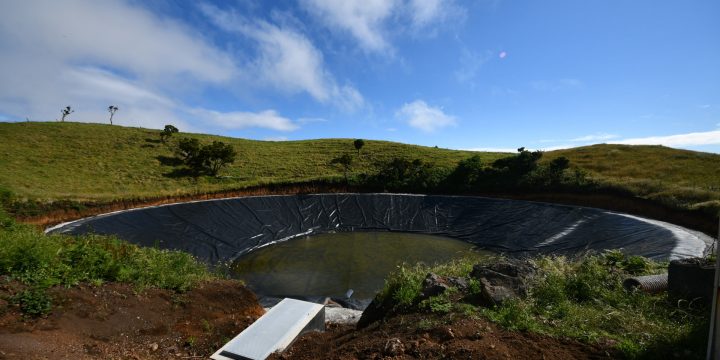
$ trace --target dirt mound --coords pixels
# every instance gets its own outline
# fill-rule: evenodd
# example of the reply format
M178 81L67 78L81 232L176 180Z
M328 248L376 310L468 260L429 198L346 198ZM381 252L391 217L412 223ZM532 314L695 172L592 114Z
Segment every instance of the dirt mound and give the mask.
M618 357L606 346L590 345L567 339L558 339L531 333L506 331L483 319L468 317L444 318L440 315L428 314L411 314L393 317L384 323L376 323L362 330L356 330L352 327L342 326L330 327L326 333L308 333L297 340L292 347L282 354L274 354L270 359L298 360L325 359L498 359L605 359Z
M21 287L15 282L0 281L0 300L0 316L0 359L81 359L85 358L164 359L171 357L207 357L264 313L255 295L237 282L229 281L213 281L181 294L166 290L150 289L138 292L131 285L110 283L99 286L82 285L71 288L56 287L50 290L55 303L52 313L44 319L24 319L18 307L6 301Z

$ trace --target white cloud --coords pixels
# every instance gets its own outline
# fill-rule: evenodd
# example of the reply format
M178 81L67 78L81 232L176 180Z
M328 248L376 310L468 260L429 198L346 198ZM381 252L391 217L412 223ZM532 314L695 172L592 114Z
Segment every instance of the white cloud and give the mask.
M120 107L114 119L115 124L159 128L171 123L184 131L204 131L215 128L231 128L258 127L283 131L293 130L298 126L272 110L258 112L221 112L188 106L175 96L182 92L178 83L193 89L228 83L237 77L240 71L230 56L181 23L154 15L150 12L122 1L69 1L32 0L5 3L0 14L0 70L0 112L21 119L28 117L38 122L60 118L60 109L69 104L76 110L67 120L86 122L102 122L108 118L107 107L111 104Z
M288 119L279 115L273 110L269 110L258 112L220 112L204 109L188 109L191 113L209 121L225 129L242 129L252 127L257 127L281 131L293 131L299 127Z
M252 21L233 12L223 11L210 5L201 5L201 11L219 27L225 31L238 33L255 41L257 48L257 57L247 64L248 69L247 73L252 75L253 79L273 88L290 93L306 92L320 102L330 102L343 109L351 111L361 107L364 102L362 95L353 87L349 85L340 86L329 72L325 68L323 55L306 36L294 30L277 26L264 21Z
M609 143L618 144L643 145L662 145L670 147L698 146L701 145L713 145L720 144L720 130L713 130L715 131L700 132L663 136L656 136L637 138L632 138L616 141L612 141Z
M384 21L391 16L394 8L400 3L396 0L345 0L341 1L329 0L303 0L302 3L308 11L329 26L339 28L350 33L360 44L362 48L371 51L384 51L390 47L384 36Z
M620 137L617 135L601 133L598 134L588 135L572 139L569 141L576 142L591 142L604 141L614 139Z
M446 115L440 108L428 106L423 100L415 100L414 102L404 104L396 113L396 115L402 118L411 126L419 129L425 132L433 132L436 130L444 127L457 125L454 116Z
M442 10L444 5L442 0L411 0L409 3L409 7L412 14L412 22L418 26L422 26L437 20L444 14Z
M464 16L464 10L455 4L453 0L344 0L340 1L332 0L301 0L302 4L307 11L327 26L349 33L359 44L362 49L369 52L392 53L392 46L388 37L390 33L401 32L404 25L416 33L427 29L434 24L440 23L452 18Z
M229 56L206 42L202 38L179 23L170 20L157 18L147 11L119 1L94 1L70 0L61 2L52 0L7 1L0 13L0 36L4 51L13 50L36 56L35 61L42 60L64 63L99 63L127 71L137 76L161 77L181 74L205 81L220 82L229 80L236 69Z

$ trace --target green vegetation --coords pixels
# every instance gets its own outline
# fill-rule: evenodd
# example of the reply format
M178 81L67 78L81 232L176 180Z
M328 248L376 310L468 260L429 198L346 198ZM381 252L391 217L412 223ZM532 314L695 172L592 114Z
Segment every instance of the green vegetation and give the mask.
M162 143L166 143L167 140L171 138L173 134L179 133L179 129L172 125L165 125L164 129L160 132L160 138Z
M354 150L352 139L332 139L276 142L257 141L206 135L180 133L181 137L193 138L203 143L221 141L232 146L237 152L236 162L221 171L222 177L202 177L196 178L173 175L178 166L170 140L166 146L159 139L160 131L98 124L72 123L0 123L0 187L11 191L17 200L27 199L45 201L71 200L75 202L123 200L205 193L275 183L301 182L315 180L340 180L343 176L343 170L329 163L332 159ZM351 175L374 172L378 165L395 158L419 158L436 166L451 169L457 162L475 153L465 151L458 151L380 141L367 141L362 150L364 155L354 160ZM496 153L482 153L483 160L491 161L503 155Z
M360 155L360 152L363 147L364 147L365 143L363 139L356 139L353 143L353 145L357 151L358 155Z
M559 337L570 337L584 342L610 344L629 358L663 358L675 352L684 358L701 358L704 354L709 315L708 308L682 300L669 299L666 294L651 295L640 292L626 292L622 286L622 281L632 274L648 274L663 271L667 265L639 257L626 257L620 252L615 251L600 255L590 256L574 262L563 257L542 257L532 261L538 270L526 298L509 301L492 308L474 307L467 302L479 288L478 282L470 280L469 295L459 299L452 291L420 301L421 284L427 273L432 272L442 276L458 276L467 277L472 269L473 261L463 260L434 267L418 265L401 267L386 279L385 287L378 295L378 302L391 298L397 312L424 311L485 317L511 330L536 332Z
M675 149L659 146L601 145L595 145L571 149L554 151L547 154L546 159L561 156L568 158L572 167L587 172L590 177L599 183L623 189L636 196L678 208L699 209L717 216L720 204L720 155L715 154Z
M380 141L341 139L268 142L195 134L167 135L175 132L95 124L57 123L0 123L0 191L12 195L12 202L28 202L19 213L41 214L46 203L55 202L54 207L82 208L86 203L146 199L235 190L262 185L304 183L312 181L338 183L347 176L347 183L390 191L431 191L449 193L472 193L536 191L607 193L644 198L679 209L698 209L715 217L720 208L720 155L673 149L656 146L599 145L541 153L524 151L514 154L458 151ZM185 138L207 145L219 140L236 150L235 162L219 170L221 176L195 176L179 168L182 164L175 156L179 141ZM362 151L362 156L354 156L350 167L339 166L331 161L355 150Z
M187 290L199 282L214 277L204 265L195 260L191 255L181 252L139 247L109 236L87 235L77 237L64 235L46 235L33 227L16 223L0 210L0 276L4 275L23 284L26 288L14 296L11 301L20 305L25 313L32 316L45 315L51 308L51 300L45 289L57 285L70 286L82 283L98 284L109 281L131 283L139 288L156 287L180 291Z
M198 176L202 174L213 175L217 175L218 171L225 166L234 162L237 154L231 145L218 141L214 141L208 145L201 145L198 139L190 138L183 138L178 141L175 152L179 159L183 164L187 166L187 171L194 176Z

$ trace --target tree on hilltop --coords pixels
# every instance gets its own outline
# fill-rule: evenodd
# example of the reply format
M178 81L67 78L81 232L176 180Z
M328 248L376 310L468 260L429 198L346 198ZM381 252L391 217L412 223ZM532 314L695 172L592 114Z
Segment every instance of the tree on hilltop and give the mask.
M61 122L64 122L65 118L75 111L70 107L72 106L66 106L65 108L61 110L62 118L61 117Z
M110 112L110 116L109 120L111 125L113 124L112 120L115 112L120 109L117 106L111 105L108 108L109 114Z
M164 129L161 131L160 136L162 142L165 143L167 139L168 139L174 134L180 132L177 128L172 125L165 125Z
M365 143L363 139L356 139L353 143L354 146L358 153L358 157L360 154L360 152Z

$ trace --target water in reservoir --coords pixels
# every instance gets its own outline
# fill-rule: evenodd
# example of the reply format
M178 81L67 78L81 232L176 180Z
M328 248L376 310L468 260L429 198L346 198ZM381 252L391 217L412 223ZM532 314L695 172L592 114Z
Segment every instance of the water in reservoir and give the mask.
M291 240L259 249L239 258L233 266L233 270L237 278L244 280L249 287L258 294L269 296L316 296L343 297L349 288L354 290L353 299L371 299L383 286L385 277L399 265L404 262L410 264L422 262L428 265L468 256L482 258L493 256L490 252L479 250L471 244L458 240L444 237L420 234L385 232L345 232L341 233L321 234Z

